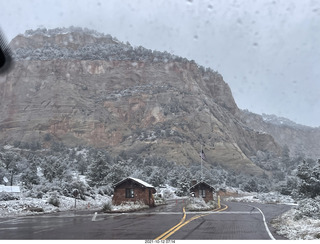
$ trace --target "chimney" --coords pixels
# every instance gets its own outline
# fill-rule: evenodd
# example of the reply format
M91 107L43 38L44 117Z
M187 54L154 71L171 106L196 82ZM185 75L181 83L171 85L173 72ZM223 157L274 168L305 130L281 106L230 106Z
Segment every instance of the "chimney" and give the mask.
M193 179L192 181L191 179L191 186L195 186L193 185L197 184L197 180Z

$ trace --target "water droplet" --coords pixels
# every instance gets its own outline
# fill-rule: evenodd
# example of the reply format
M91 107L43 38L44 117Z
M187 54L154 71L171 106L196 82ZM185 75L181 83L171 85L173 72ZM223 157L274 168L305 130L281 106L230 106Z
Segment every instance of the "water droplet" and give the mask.
M198 39L198 35L194 35L194 39L197 40Z
M208 6L208 10L211 11L213 10L213 7L210 3Z
M189 4L192 4L193 2L193 0L187 0L188 5Z

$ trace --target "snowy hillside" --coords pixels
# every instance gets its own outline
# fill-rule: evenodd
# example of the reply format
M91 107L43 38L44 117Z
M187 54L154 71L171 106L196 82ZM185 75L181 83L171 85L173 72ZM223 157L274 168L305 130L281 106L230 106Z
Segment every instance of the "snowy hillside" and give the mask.
M126 44L120 41L116 38L110 35L106 35L93 30L78 28L80 27L70 27L68 28L45 29L30 30L26 31L24 35L20 35L13 39L10 45L13 50L13 55L16 60L51 60L58 59L63 60L67 59L76 60L104 60L111 61L115 60L122 61L162 62L166 63L170 61L183 61L187 62L189 60L167 53L169 52L161 52L154 50L147 49L141 46L137 47L133 47L127 42Z
M308 128L308 126L301 125L294 122L286 118L277 116L275 115L270 115L262 113L262 118L265 122L270 123L276 125L280 125L294 127L303 129L304 128Z

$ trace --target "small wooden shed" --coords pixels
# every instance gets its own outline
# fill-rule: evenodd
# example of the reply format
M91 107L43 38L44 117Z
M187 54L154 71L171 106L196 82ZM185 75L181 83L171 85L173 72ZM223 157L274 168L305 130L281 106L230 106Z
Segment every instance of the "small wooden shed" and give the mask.
M193 182L193 183L189 190L190 190L190 192L194 197L203 198L205 202L213 201L213 195L215 191L215 189L211 186L205 182L202 181L197 183Z
M121 203L130 202L138 202L140 201L147 205L154 208L155 204L153 194L156 193L156 189L151 185L139 179L129 177L122 180L114 185L114 194L112 200L113 204L116 205L120 205Z

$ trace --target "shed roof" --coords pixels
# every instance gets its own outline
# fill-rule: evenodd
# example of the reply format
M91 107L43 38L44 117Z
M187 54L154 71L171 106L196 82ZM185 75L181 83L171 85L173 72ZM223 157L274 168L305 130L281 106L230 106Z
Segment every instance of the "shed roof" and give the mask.
M214 187L213 187L207 183L202 181L199 182L193 185L189 188L190 190L198 186L202 185L206 186L211 189L214 190L215 190Z
M143 186L147 188L153 188L155 187L150 184L142 180L135 178L132 177L128 177L124 179L115 184L114 187L115 187L128 180L132 180Z
M18 186L10 186L0 185L0 192L16 193L20 193L20 187Z

